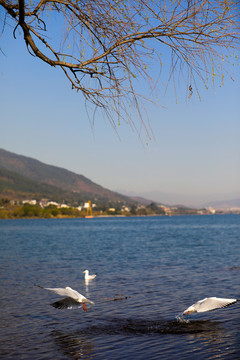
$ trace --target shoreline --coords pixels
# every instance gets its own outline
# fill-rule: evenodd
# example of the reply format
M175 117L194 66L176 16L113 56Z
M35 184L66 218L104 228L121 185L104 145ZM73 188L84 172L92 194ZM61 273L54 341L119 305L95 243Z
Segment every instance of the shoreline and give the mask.
M240 213L224 212L220 212L222 213L208 214L196 214L198 213L192 214L174 214L170 216L168 215L153 214L141 215L93 215L91 218L83 216L67 216L37 217L36 216L30 217L8 217L4 218L0 217L0 221L3 220L52 220L73 219L85 219L90 220L96 218L124 218L149 217L164 217L169 218L173 217L186 216L212 216L217 215L215 216L228 215L240 215Z

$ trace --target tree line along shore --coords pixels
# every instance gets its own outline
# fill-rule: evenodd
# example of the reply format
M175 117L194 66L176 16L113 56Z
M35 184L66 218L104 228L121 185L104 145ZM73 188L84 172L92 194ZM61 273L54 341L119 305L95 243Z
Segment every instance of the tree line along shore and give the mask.
M0 219L10 219L33 218L83 218L89 215L88 209L83 207L84 208L69 206L59 207L55 205L49 205L45 207L42 207L38 204L33 205L28 203L21 204L13 204L7 199L0 199ZM176 207L169 207L157 204L153 202L148 205L136 205L112 207L104 205L95 206L92 210L90 215L94 217L101 216L152 216L156 215L161 216L188 215L196 215L213 214L212 209L194 209L180 206Z

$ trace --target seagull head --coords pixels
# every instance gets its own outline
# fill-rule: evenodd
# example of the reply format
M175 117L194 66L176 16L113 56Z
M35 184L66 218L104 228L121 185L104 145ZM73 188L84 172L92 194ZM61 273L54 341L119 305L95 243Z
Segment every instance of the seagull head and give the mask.
M194 306L191 306L187 308L183 313L183 315L187 315L193 313L191 312L196 312L196 310Z

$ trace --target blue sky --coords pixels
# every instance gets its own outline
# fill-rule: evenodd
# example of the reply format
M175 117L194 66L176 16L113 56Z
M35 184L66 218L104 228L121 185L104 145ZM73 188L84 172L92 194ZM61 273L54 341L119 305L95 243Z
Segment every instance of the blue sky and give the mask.
M25 48L20 34L15 41L10 32L6 30L0 41L0 46L5 55L0 51L0 88L1 100L0 147L9 151L35 158L45 163L65 168L87 177L99 184L112 190L142 195L161 193L177 194L187 198L199 197L203 199L220 197L240 197L240 97L239 66L233 67L235 74L235 81L228 79L222 88L216 85L215 89L201 90L201 102L195 92L190 102L186 102L186 94L183 84L179 84L177 102L171 85L165 96L163 89L160 93L159 103L165 107L149 104L147 109L154 137L146 144L146 137L142 133L142 143L136 134L127 124L120 124L117 135L107 120L102 117L96 117L93 131L88 119L82 96L73 91L61 72L53 69L30 55Z

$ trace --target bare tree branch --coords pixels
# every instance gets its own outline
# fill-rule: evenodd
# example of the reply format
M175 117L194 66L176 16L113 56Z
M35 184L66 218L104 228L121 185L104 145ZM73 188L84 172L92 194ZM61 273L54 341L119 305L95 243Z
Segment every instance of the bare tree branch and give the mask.
M175 75L178 71L182 74L187 70L186 88L190 98L194 91L198 92L197 85L199 79L205 84L210 74L213 79L217 76L223 80L228 63L228 52L239 51L240 29L239 23L240 5L239 0L165 0L160 2L153 0L37 0L0 0L0 5L4 10L4 16L0 20L4 23L3 30L7 32L8 18L12 19L16 24L12 34L15 38L17 28L21 28L29 52L51 66L61 68L73 88L85 96L86 100L103 110L114 125L116 121L127 121L132 127L137 125L131 121L129 108L133 106L137 111L141 123L148 133L148 126L142 116L142 107L146 99L146 94L140 94L137 90L137 79L144 79L152 90L156 88L154 72L156 65L161 69L161 54L166 50L171 53L171 65L169 69L169 81L175 79ZM58 32L51 28L51 18L55 21ZM62 34L59 38L60 29Z

